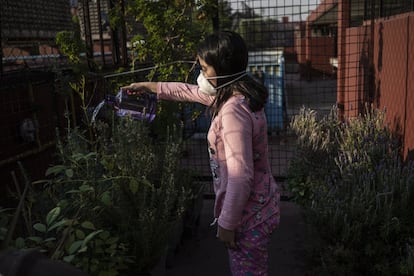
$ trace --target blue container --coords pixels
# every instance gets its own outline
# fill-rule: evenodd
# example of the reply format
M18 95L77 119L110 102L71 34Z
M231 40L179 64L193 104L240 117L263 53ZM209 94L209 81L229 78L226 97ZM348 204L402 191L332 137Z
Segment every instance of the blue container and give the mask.
M258 51L258 52L249 52L249 61L248 70L251 74L259 77L266 87L268 89L269 95L265 110L269 132L281 130L285 128L286 114L285 96L284 73L284 59L282 51Z

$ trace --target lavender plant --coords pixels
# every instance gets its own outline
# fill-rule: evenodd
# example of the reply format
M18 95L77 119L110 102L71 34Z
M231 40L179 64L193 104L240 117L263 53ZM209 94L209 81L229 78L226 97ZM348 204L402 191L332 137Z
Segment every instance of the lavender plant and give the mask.
M288 173L288 186L294 200L304 205L308 205L312 204L313 198L320 190L325 188L324 184L325 179L329 177L328 171L335 171L334 153L338 149L340 141L339 140L340 133L344 125L337 120L337 112L336 107L332 109L329 115L319 120L317 114L313 109L302 108L297 116L293 117L290 126L297 136L297 158L292 159L289 164Z
M414 164L409 161L404 163L401 158L401 150L398 137L394 135L385 123L385 112L367 106L366 113L342 124L333 116L317 120L314 111L305 110L291 122L292 129L298 134L298 156L291 162L290 171L299 174L302 179L308 179L306 184L295 182L298 178L289 179L292 193L298 193L299 189L307 191L294 197L311 212L312 219L325 243L324 247L320 249L324 267L324 273L339 275L408 275L413 272L412 259L412 241L414 233L412 209L414 202ZM326 163L321 157L325 155Z

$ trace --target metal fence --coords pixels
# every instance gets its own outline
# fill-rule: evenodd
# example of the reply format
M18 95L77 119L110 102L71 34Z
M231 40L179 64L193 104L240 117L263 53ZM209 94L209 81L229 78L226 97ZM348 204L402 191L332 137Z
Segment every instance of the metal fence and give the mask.
M343 117L355 116L362 112L364 104L368 102L380 108L387 108L387 119L402 136L404 157L412 158L414 143L414 130L408 126L414 125L414 79L414 51L414 0L296 0L292 1L272 0L231 1L219 1L229 14L224 18L219 17L219 28L230 28L240 33L245 39L250 50L249 72L262 78L270 93L269 101L266 107L270 130L269 135L269 149L273 174L282 185L286 183L288 162L295 153L295 139L290 135L289 121L303 107L315 109L321 117L336 106ZM29 86L21 83L21 77L13 85L5 75L12 71L16 74L41 69L46 72L52 66L65 65L67 61L58 53L52 39L11 40L3 30L5 25L3 9L0 25L2 29L2 80L0 92L2 119L3 143L10 143L25 150L31 145L23 144L16 131L26 117L33 115L41 98L42 81L28 81L41 89L31 96ZM210 181L210 172L205 135L209 119L202 115L196 120L189 120L185 154L182 164L198 171L200 181ZM90 35L95 41L97 55L111 51L99 39L99 35ZM48 122L54 127L55 122L37 117L39 126ZM63 112L63 107L58 105L52 113ZM103 0L88 5L91 10ZM6 150L2 149L2 158L7 159ZM205 193L213 193L210 186ZM90 10L90 14L100 14Z

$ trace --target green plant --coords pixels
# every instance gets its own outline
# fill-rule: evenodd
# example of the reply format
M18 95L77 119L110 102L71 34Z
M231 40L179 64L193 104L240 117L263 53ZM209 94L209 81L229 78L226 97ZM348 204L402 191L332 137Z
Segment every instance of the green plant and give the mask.
M127 30L136 30L136 26L143 26L143 31L137 32L130 42L131 48L132 69L137 69L143 64L149 64L154 65L153 69L146 72L146 76L141 79L136 78L131 81L141 81L145 80L156 81L176 81L195 82L194 73L194 68L187 62L195 60L196 47L204 35L212 29L211 19L215 14L206 14L198 17L200 5L206 10L217 10L217 1L206 0L196 4L193 0L173 1L165 0L157 1L135 0L128 1L124 9L116 4L111 13L111 18L114 23L122 21L124 16L133 20L126 20ZM173 103L166 101L158 101L157 119L153 124L154 132L164 140L167 134L164 130L180 127L188 119L185 113L186 103Z
M344 123L333 117L316 120L314 113L309 111L302 113L291 123L298 136L298 154L292 163L291 171L296 172L308 182L296 182L298 178L292 178L289 183L293 193L298 193L295 198L308 209L313 224L318 228L325 245L320 251L326 273L338 275L394 275L412 271L411 243L414 233L414 228L411 223L414 218L411 211L414 203L414 164L410 162L403 163L400 156L399 139L390 131L385 122L385 113L369 106L365 113ZM324 155L327 162L319 159Z
M339 137L344 125L337 120L337 111L334 107L328 116L319 119L315 111L307 108L302 108L297 116L293 116L290 126L297 136L297 148L296 157L290 161L288 169L288 186L294 200L302 205L309 206L311 205L315 194L324 189L324 183L330 171L336 170L335 163L335 155L340 143Z
M115 223L117 231L122 234L123 240L127 240L131 243L130 253L134 258L135 264L133 268L137 271L146 271L156 264L161 255L165 252L171 230L184 211L189 193L188 184L183 177L178 178L181 174L179 163L181 148L180 141L172 137L181 137L177 135L169 135L167 141L155 144L149 135L144 125L128 119L120 122L113 131L106 143L107 152L111 153L116 148L117 155L109 154L102 157L102 162L105 171L109 171L107 177L114 176L112 198L115 205L110 210L110 217L116 218ZM125 176L132 174L132 178L118 178L115 176Z
M36 235L23 238L17 238L15 242L15 247L20 249L27 248L37 248L42 252L46 253L53 259L61 260L73 264L92 275L118 275L118 271L126 269L128 264L132 262L126 254L127 248L124 244L120 243L118 237L112 235L107 231L100 229L96 229L93 223L89 221L79 221L77 217L71 218L62 217L62 209L65 209L64 204L59 204L60 206L53 208L47 215L44 223L38 222L33 225Z
M56 34L56 42L59 48L63 54L67 56L70 62L74 64L80 64L81 62L80 53L84 50L84 46L81 39L77 34L75 31L61 31Z
M168 64L173 61L185 59L189 58L194 59L195 48L198 43L207 30L211 29L211 25L206 22L208 18L198 19L194 18L194 10L195 6L194 1L170 1L162 0L157 2L141 0L135 0L130 2L127 8L127 14L131 15L140 23L144 26L146 33L135 36L132 42L133 48L135 55L135 61L144 62L152 62L156 65ZM179 64L161 67L151 72L149 79L157 72L161 73L161 80L170 79L173 77L179 76L186 72L186 68ZM191 23L191 28L188 27Z
M58 138L57 148L58 160L57 164L49 168L46 173L47 179L35 182L28 201L32 207L30 221L34 221L32 233L22 233L13 241L16 248L37 248L53 259L63 260L72 264L93 275L118 275L122 272L140 272L150 270L166 251L171 235L171 231L184 213L192 196L191 191L191 179L185 171L180 168L181 141L176 131L171 131L167 140L161 143L153 139L146 124L127 117L123 118L114 117L112 126L102 122L96 123L96 137L91 141L85 131L69 129L65 139ZM4 216L1 222L1 233L7 232L8 216Z

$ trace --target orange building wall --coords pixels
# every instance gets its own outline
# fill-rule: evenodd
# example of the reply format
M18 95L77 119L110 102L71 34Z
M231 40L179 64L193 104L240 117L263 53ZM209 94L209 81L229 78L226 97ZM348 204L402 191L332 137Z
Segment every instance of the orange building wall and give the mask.
M345 61L344 87L337 90L343 91L344 103L344 117L352 117L361 112L364 104L369 97L367 90L373 89L374 103L378 108L386 110L386 117L387 121L395 132L402 135L404 142L403 153L405 157L413 158L414 140L414 68L414 52L409 49L414 49L414 12L385 19L378 20L375 24L373 37L370 33L370 25L353 28L347 28L346 33L346 52ZM372 64L368 57L368 49L373 46L373 57ZM372 65L372 72L374 76L374 82L370 84L370 65ZM374 40L371 45L371 36Z
M346 30L347 46L345 56L342 61L346 63L344 71L343 81L346 88L344 89L345 93L343 98L344 102L344 113L349 117L357 116L361 112L360 105L363 100L362 90L363 92L365 74L364 69L360 65L361 57L365 55L364 50L364 42L367 36L366 31L366 27L362 27L358 28L350 28Z
M330 58L334 57L335 53L335 49L336 45L334 45L334 39L330 37L311 37L309 40L310 45L309 49L310 49L307 59L311 61L312 68L322 72L331 74L332 70L332 66L330 63Z
M297 60L299 64L305 64L306 62L306 51L305 53L306 45L306 39L304 38L299 38L297 37L295 41L295 49L297 56Z
M414 50L409 50L408 54L407 86L407 95L406 108L407 112L406 117L406 122L404 140L405 150L404 154L410 159L414 160ZM409 28L408 30L411 35L409 37L408 49L413 49L414 47L414 15L412 14L409 18Z

